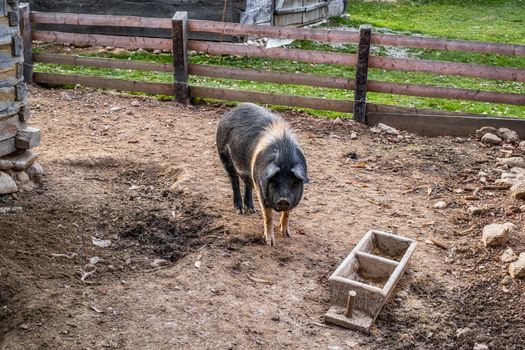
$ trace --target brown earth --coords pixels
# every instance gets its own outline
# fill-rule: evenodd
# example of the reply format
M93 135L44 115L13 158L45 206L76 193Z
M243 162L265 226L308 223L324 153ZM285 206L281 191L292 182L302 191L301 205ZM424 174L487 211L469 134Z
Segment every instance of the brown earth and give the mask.
M340 124L294 112L283 113L296 131L308 160L310 181L303 200L292 216L291 227L295 233L291 239L277 238L277 247L263 245L261 215L234 215L229 184L214 149L214 131L218 118L231 107L220 105L182 106L149 98L84 90L50 90L31 88L32 124L41 128L45 139L39 150L46 173L39 188L0 198L0 206L21 206L23 213L0 215L0 349L420 349L472 349L474 343L486 344L492 349L520 349L525 343L525 301L523 280L502 284L507 266L498 261L503 248L483 248L479 234L485 223L512 221L520 228L507 245L519 252L525 250L519 203L510 199L508 192L481 186L476 174L484 169L491 180L500 175L492 169L501 149L484 147L474 140L447 138L428 139L407 135L403 141L373 134L348 120ZM323 323L323 316L329 307L328 277L369 228L387 230L398 224L401 233L419 242L409 270L380 314L369 336ZM480 217L466 215L468 205L489 205L489 210ZM112 245L104 249L93 245L92 237L111 240ZM442 211L431 208L437 200L445 200L450 206ZM473 332L457 339L456 330L468 326ZM93 267L88 262L94 255L102 259ZM353 130L359 135L355 141L349 138Z

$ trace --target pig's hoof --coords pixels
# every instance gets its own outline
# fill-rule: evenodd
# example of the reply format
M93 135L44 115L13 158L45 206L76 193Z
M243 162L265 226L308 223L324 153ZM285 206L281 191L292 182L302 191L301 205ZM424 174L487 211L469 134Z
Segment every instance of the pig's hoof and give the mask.
M255 212L256 212L254 208L245 208L244 211L245 214L255 214Z
M283 227L281 224L279 227L281 235L285 237L291 237L290 229L287 227L288 228L283 228Z
M243 214L243 210L239 208L236 208L235 210L236 214Z
M266 236L266 244L271 246L275 246L275 240L274 236Z

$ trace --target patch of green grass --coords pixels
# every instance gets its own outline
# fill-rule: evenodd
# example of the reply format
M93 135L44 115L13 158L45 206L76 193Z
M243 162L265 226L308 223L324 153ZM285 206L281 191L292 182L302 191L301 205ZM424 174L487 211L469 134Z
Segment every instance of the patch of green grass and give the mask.
M525 0L471 0L464 2L449 0L401 0L396 3L373 1L354 0L349 2L349 18L337 17L323 26L335 27L356 28L361 24L372 24L376 31L411 33L438 37L525 44ZM525 94L525 84L514 82L410 72L402 72L371 69L368 77L372 80L471 89L521 94ZM325 64L312 64L283 60L225 56L221 57L202 54L191 54L190 62L196 64L220 65L241 68L303 73L330 76L354 78L355 68ZM525 106L512 106L499 104L452 100L424 98L388 94L368 93L368 102L377 103L507 116L525 117ZM372 55L403 57L430 60L501 66L525 69L525 58L509 56L378 46L373 46ZM315 88L306 86L220 79L191 76L190 83L196 85L268 92L286 95L311 96L348 100L353 98L353 91ZM148 72L37 64L36 71L46 71L162 82L172 82L171 73ZM352 54L356 53L356 44L333 44L308 41L294 41L289 48L327 51ZM94 56L166 63L171 63L171 55L133 52L117 54L110 53L90 54ZM335 117L338 113L314 111L316 115Z

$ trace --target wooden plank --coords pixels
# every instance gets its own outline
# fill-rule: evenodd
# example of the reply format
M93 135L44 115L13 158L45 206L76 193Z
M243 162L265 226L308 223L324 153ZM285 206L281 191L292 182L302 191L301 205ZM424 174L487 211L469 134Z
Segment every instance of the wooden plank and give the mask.
M396 128L416 133L420 135L433 137L438 136L469 136L474 134L476 130L486 126L491 126L497 128L505 127L514 130L519 134L520 138L525 138L525 120L523 119L500 117L493 117L485 115L474 115L432 110L419 110L416 112L406 108L400 108L396 106L384 106L368 104L369 111L367 112L368 124L373 126L381 122ZM382 110L382 112L377 112L373 110Z
M258 46L244 45L240 45L228 43L220 43L205 41L198 41L190 40L188 44L189 49L206 53L212 55L220 55L224 54L231 55L252 57L282 59L320 64L332 64L350 66L354 66L357 62L357 55L351 54L328 52L309 50L278 48L267 49Z
M41 12L33 11L31 14L31 20L33 23L48 24L74 25L89 26L98 26L131 27L161 29L172 29L172 24L170 18L158 18L131 16L123 16L105 15L70 13L46 12Z
M33 40L38 40L46 42L61 43L67 43L79 46L111 46L125 48L146 48L164 50L172 50L172 40L168 39L143 37L130 37L109 35L91 34L83 34L47 31L33 31Z
M19 11L20 23L20 34L23 40L23 55L24 59L23 70L24 82L32 82L33 67L32 48L32 31L30 17L30 7L29 3L25 3L20 5Z
M412 72L418 72L433 73L443 75L452 75L472 77L488 79L514 81L521 82L525 82L525 70L521 69L507 67L491 66L475 64L422 60L374 56L370 56L369 61L369 67L374 68Z
M52 85L74 85L78 84L84 86L95 88L121 90L135 92L140 92L152 94L158 94L170 96L173 92L173 88L172 84L164 83L155 83L131 80L113 79L91 76L72 75L49 73L38 73L34 72L34 80L36 83Z
M391 34L387 34L373 33L371 39L372 44L379 45L387 45L399 47L419 48L449 51L455 51L474 52L490 54L494 54L518 56L525 56L525 45L520 45L496 43L459 40L453 40L414 36Z
M229 67L194 64L189 64L189 72L191 75L230 79L277 83L286 84L301 85L340 89L353 89L355 85L353 79L298 73L292 73L269 71L237 68Z
M185 104L189 104L190 95L188 83L188 42L187 21L188 17L186 12L177 12L172 19L173 59L173 66L174 96L176 101Z
M525 94L501 93L491 91L473 90L469 89L453 88L419 85L397 83L368 80L367 87L368 91L383 93L423 97L451 99L485 102L518 105L525 105Z
M358 48L358 61L356 67L355 92L354 97L354 112L353 119L361 123L366 123L366 97L368 74L368 66L370 47L371 27L368 25L362 25L360 28L360 40Z
M101 68L124 69L147 71L169 72L173 71L173 64L168 64L153 62L149 62L130 60L87 57L57 54L49 54L33 54L33 58L34 62L56 64L95 67Z
M308 108L319 110L325 110L348 113L351 113L353 109L353 103L349 101L309 97L283 95L268 93L227 89L214 88L191 86L191 97L196 98L210 98L229 101L244 102L249 102L273 105L280 105L284 106Z
M188 20L188 30L192 32L201 32L239 36L249 36L288 39L306 40L310 40L331 42L354 43L358 43L359 39L359 32L353 31L315 29L280 27L253 25L197 20Z

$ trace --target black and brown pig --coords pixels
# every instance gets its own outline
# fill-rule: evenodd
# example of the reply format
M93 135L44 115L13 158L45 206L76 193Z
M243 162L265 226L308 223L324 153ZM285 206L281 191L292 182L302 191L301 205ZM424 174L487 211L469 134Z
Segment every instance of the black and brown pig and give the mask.
M267 244L275 245L273 225L273 210L281 212L280 225L281 235L290 236L289 219L291 210L297 206L302 197L304 184L308 182L306 161L302 151L288 125L283 119L263 108L251 103L246 103L238 106L224 115L218 125L216 140L219 156L230 179L233 191L234 207L237 213L254 212L252 189L255 188L261 206L264 222L264 233ZM241 196L239 178L244 181L244 203Z

